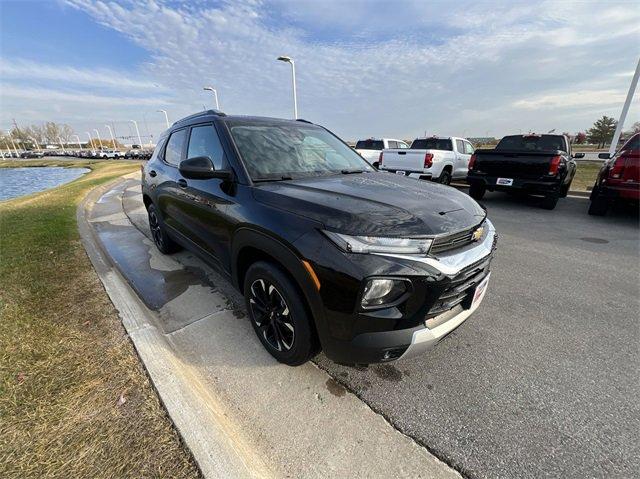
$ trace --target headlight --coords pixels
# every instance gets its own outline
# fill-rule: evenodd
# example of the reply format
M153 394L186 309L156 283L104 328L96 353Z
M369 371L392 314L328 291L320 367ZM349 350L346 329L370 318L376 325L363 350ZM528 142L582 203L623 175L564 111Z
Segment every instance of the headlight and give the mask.
M352 253L385 253L408 254L427 254L432 243L432 239L391 238L387 237L361 236L352 236L328 231L324 231L325 235L344 251Z

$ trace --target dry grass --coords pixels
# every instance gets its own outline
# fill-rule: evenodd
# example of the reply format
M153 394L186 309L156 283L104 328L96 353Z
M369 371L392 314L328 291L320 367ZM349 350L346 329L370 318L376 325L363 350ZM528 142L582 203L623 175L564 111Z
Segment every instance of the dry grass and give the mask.
M76 161L64 165L91 166L92 172L73 182L47 192L0 203L0 478L89 477L197 477L199 473L191 456L180 441L159 401L119 320L80 243L75 218L76 206L91 188L139 168L137 163ZM57 162L19 161L19 165L52 165Z
M572 182L571 190L580 191L585 191L589 188L593 187L599 170L602 165L602 161L578 161L576 173Z

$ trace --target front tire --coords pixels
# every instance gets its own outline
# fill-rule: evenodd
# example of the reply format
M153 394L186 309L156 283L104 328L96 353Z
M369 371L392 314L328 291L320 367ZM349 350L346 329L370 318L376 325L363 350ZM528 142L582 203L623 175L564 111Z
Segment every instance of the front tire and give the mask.
M252 265L246 273L244 281L244 293L246 305L252 325L260 341L268 352L278 361L291 366L301 365L309 360L319 352L319 347L312 324L313 320L307 312L300 291L287 275L277 266L272 263L260 261Z
M486 192L486 188L484 185L477 183L472 183L469 188L469 194L474 200L478 201L482 200Z
M150 204L147 209L148 213L149 225L154 243L157 249L163 254L171 254L181 249L180 246L172 239L168 236L163 222L154 204Z

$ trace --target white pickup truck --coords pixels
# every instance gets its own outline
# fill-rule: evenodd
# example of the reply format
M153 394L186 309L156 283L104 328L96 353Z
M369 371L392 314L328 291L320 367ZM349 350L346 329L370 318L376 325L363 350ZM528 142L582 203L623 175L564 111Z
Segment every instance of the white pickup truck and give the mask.
M355 149L361 156L371 163L378 162L381 151L387 149L408 149L409 145L401 140L387 138L377 139L371 138L369 139L357 141Z
M469 141L463 138L451 137L435 137L414 139L409 149L397 149L383 150L378 167L383 170L406 176L429 180L434 180L444 184L449 184L452 179L463 179L467 177L469 160L475 150Z

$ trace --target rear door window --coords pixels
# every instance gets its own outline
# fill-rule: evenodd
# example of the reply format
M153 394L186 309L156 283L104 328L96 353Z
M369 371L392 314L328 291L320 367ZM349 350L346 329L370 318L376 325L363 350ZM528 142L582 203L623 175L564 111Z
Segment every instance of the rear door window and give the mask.
M459 154L465 154L464 142L461 140L456 140L456 148Z
M167 143L165 152L164 157L165 162L173 166L178 166L182 159L182 155L186 138L187 129L184 129L173 132Z
M398 145L396 141L390 141L392 140L388 141L388 148L393 149L399 148L398 147Z

